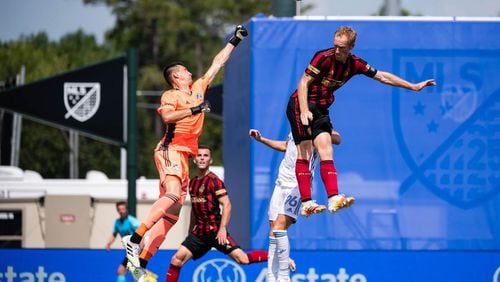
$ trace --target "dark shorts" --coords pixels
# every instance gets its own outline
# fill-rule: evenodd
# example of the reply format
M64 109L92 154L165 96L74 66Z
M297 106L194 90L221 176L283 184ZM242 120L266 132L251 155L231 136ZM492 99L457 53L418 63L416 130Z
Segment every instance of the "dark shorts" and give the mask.
M234 240L228 232L227 236L227 240L226 244L222 245L219 244L216 238L216 233L209 233L205 235L199 236L194 234L190 232L187 237L182 243L193 255L193 261L205 255L211 248L215 248L223 253L227 255L236 249L241 248Z
M122 261L121 265L125 267L127 266L128 260L126 256Z
M310 126L306 126L302 125L300 118L300 110L299 106L298 97L291 96L289 100L287 107L287 117L289 121L291 129L295 144L299 144L303 141L309 140L313 140L321 133L326 132L331 134L333 127L329 115L328 108L319 108L313 104L309 104L309 109L313 115L313 119L310 123Z

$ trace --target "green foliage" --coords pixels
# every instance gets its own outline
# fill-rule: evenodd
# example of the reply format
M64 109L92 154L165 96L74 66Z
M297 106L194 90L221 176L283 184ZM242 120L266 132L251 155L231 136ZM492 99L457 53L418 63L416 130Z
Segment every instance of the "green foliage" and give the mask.
M116 18L116 25L107 32L104 45L98 45L94 37L80 30L66 35L58 41L50 41L46 33L41 33L25 36L11 42L0 42L0 78L6 78L17 74L23 64L26 68L26 82L28 83L60 73L121 55L128 48L136 48L139 53L139 71L138 88L145 90L164 90L166 86L161 71L164 65L172 61L182 61L192 70L194 77L200 77L208 68L214 56L223 46L223 37L238 24L242 23L259 12L269 13L271 1L247 0L193 0L189 1L173 0L167 1L145 0L82 0L87 4L105 4L111 7ZM68 153L67 132L27 120L23 124L20 164L23 169L38 170L45 178L68 177ZM153 178L158 177L153 160L153 149L163 134L164 126L158 116L155 107L144 107L138 106L138 175ZM99 170L114 178L119 176L120 158L120 148L81 136L80 143L79 175L83 178L88 170ZM213 145L215 164L220 165L222 160L222 124L220 120L207 117L200 143ZM153 105L159 103L159 97L138 97L138 104ZM213 83L220 83L222 79L222 71Z
M215 55L223 47L223 37L233 29L235 25L242 23L259 12L269 13L271 1L245 0L216 0L168 1L141 0L133 1L105 0L83 0L89 4L105 4L111 7L117 19L116 26L106 34L107 42L117 50L133 47L138 49L140 66L138 88L145 90L163 90L167 87L165 83L161 72L164 66L173 61L183 61L192 72L195 77L199 77L207 70ZM158 177L154 164L152 151L163 134L163 125L157 114L155 108L138 107L138 175L150 178ZM215 164L221 165L222 159L222 121L215 119L207 118L204 127L204 132L199 142L213 145L214 149ZM140 97L137 102L150 105L159 103L159 97ZM222 82L222 71L215 80L213 84Z
M38 171L43 177L54 178L67 178L69 174L69 168L68 164L69 158L69 150L64 137L67 133L53 127L47 126L39 123L24 119L20 154L20 168Z

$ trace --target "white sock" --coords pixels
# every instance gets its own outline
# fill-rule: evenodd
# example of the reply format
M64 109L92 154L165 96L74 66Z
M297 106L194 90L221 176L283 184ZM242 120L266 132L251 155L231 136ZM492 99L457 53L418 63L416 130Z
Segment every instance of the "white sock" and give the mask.
M272 237L269 237L268 259L267 264L267 281L270 282L275 282L278 276L278 272L279 268L277 252L276 253L277 247L277 243L276 238Z
M279 266L278 276L278 280L283 281L289 281L289 258L290 254L289 241L286 230L274 230L273 233L276 239L277 243L277 248L276 253L278 258Z

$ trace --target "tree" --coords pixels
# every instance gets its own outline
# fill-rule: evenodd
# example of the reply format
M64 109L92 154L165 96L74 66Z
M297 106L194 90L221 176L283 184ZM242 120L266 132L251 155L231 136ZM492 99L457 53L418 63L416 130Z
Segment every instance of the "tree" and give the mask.
M150 90L161 90L167 88L161 72L164 65L173 61L182 61L192 70L195 77L201 76L208 67L216 53L222 47L224 36L233 29L235 25L243 22L259 12L269 13L271 1L245 0L221 0L163 1L141 0L134 1L108 0L83 0L88 4L105 4L111 7L117 19L116 24L106 35L107 42L117 50L133 47L138 49L139 57L139 89ZM147 177L158 177L152 159L152 150L164 132L163 126L158 126L161 122L154 109L139 108L138 113L139 127L138 173ZM207 117L200 143L213 145L216 165L221 163L222 149L222 122ZM139 96L138 103L159 103L159 98L154 99ZM213 83L217 84L223 80L220 74Z
M0 60L2 64L0 71L0 77L9 77L17 74L22 65L26 66L26 82L30 82L121 55L129 47L137 48L139 53L139 71L138 88L148 90L162 90L166 88L162 73L163 66L172 61L182 61L193 70L194 76L199 77L208 67L214 55L223 45L223 37L236 26L259 12L269 13L271 1L253 0L195 0L189 1L117 0L82 0L88 4L105 4L111 7L117 19L115 26L107 32L104 45L98 45L94 37L81 31L68 34L58 41L50 41L45 33L30 35L11 42L0 42ZM67 132L27 120L23 124L20 164L23 169L30 169L38 171L46 178L64 178L68 176L68 157ZM158 177L152 156L153 149L163 133L164 129L155 109L140 107L138 111L138 175L153 178ZM119 177L119 147L107 144L85 137L80 137L80 176L84 176L87 170L93 169L103 171L110 177ZM222 148L222 121L207 117L203 133L199 142L214 146L215 164L221 164ZM138 97L138 103L159 103L159 98ZM213 83L217 84L223 80L220 74Z

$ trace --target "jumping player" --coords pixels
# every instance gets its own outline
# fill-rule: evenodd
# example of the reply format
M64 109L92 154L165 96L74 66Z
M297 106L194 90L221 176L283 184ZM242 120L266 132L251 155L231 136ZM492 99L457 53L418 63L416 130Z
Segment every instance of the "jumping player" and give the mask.
M277 151L286 152L280 164L278 175L270 202L268 212L270 224L267 277L267 282L286 282L290 281L289 274L290 270L289 266L290 262L290 246L287 231L291 225L295 223L297 219L300 207L300 195L295 174L295 166L297 154L297 150L291 132L286 141L265 138L257 129L250 129L249 136L259 142ZM310 169L313 173L318 161L318 157L315 149L310 160ZM331 136L331 144L339 145L341 141L341 137L336 131L332 131Z
M346 197L338 193L337 174L333 161L333 152L330 134L332 129L328 109L335 99L334 91L341 87L354 75L361 74L372 78L385 84L404 88L415 91L419 91L428 86L437 85L434 80L430 79L414 84L407 81L391 73L377 70L362 59L350 53L355 45L357 34L355 30L344 26L337 29L334 35L333 47L319 51L315 54L298 84L297 90L290 97L287 108L287 115L298 153L296 163L295 172L303 205L302 214L308 216L325 210L325 206L316 204L311 197L311 173L309 165L313 144L320 155L320 173L328 198L328 210L333 213L342 208L352 205L354 201L354 197Z
M225 186L222 180L209 170L212 161L212 153L210 148L206 146L200 145L197 154L194 159L198 172L197 176L191 179L189 183L189 191L192 203L191 222L195 224L186 238L172 258L167 274L166 281L171 282L178 281L181 268L186 262L192 258L195 260L205 255L211 248L215 248L221 252L229 256L239 264L248 264L267 261L268 255L266 251L257 250L246 253L242 250L227 231L227 226L229 222L231 214L231 203Z
M200 78L193 82L192 75L182 63L173 63L164 68L163 74L166 81L172 88L162 94L160 106L157 111L166 126L166 132L156 148L154 154L156 166L159 172L160 184L160 197L151 207L145 219L131 237L125 237L122 241L127 253L127 257L133 267L132 271L143 277L148 262L163 241L167 233L177 221L186 193L189 176L188 158L197 154L198 146L198 138L201 134L204 118L204 113L210 110L209 105L205 102L204 97L209 85L228 60L235 47L247 36L248 32L242 25L236 27L232 37L222 50L216 55L206 73ZM144 249L140 253L139 244L146 232L151 229L150 238Z

